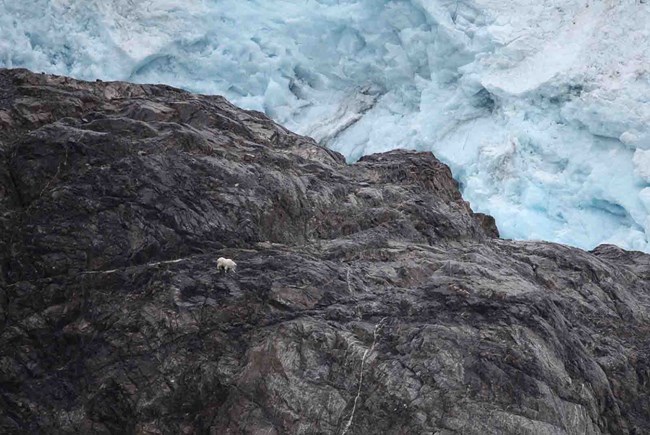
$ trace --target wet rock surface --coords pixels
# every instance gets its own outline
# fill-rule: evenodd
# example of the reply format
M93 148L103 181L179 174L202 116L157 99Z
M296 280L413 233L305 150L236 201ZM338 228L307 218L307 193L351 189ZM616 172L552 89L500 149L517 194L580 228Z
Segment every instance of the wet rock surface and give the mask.
M219 97L195 95L165 86L83 82L19 70L0 70L0 433L168 433L259 434L312 433L363 434L650 434L650 256L605 245L589 252L550 243L501 241L492 218L473 213L461 196L448 168L428 153L397 151L366 157L348 166L342 157L280 127L259 113L240 110ZM218 272L216 258L232 258L239 264L235 273Z

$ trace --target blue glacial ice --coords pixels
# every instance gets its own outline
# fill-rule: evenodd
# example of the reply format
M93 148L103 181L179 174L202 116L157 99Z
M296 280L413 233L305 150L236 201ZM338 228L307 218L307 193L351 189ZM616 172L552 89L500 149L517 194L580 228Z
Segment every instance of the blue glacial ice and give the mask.
M505 238L543 239L589 248L601 243L614 243L626 248L650 251L650 4L634 0L180 0L85 0L0 0L0 66L16 67L93 79L164 83L203 93L224 95L240 106L262 111L299 133L310 135L354 161L363 155L398 148L429 150L450 165L473 209L494 215Z

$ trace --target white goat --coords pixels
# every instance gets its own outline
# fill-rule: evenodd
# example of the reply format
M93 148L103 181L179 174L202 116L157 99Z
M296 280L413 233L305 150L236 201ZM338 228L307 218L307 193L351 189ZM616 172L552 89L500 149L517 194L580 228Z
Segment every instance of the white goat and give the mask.
M237 264L231 259L220 257L217 261L217 269L220 271L222 268L226 274L228 272L231 271L235 271L236 269Z

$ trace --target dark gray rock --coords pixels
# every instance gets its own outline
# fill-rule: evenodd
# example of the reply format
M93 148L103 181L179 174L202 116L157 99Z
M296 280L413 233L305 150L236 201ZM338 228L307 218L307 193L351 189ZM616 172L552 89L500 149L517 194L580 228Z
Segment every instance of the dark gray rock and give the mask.
M220 97L195 95L165 86L80 81L17 70L0 71L0 433L154 433L273 434L296 433L381 434L650 434L650 256L603 245L590 253L552 243L501 241L492 217L473 213L461 196L448 168L428 153L397 151L365 157L349 167L341 156L273 123L261 113L240 110ZM238 262L237 273L218 273L215 260L222 255Z

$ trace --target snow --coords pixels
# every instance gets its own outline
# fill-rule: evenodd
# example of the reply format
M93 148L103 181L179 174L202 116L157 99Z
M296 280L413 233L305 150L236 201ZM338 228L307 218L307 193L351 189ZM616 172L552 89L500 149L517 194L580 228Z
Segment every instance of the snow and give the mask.
M599 243L614 243L626 248L650 251L650 4L634 0L317 0L152 0L146 1L0 0L0 65L75 76L80 78L165 83L204 93L224 95L239 105L262 111L297 132L311 135L353 161L366 154L398 148L429 150L450 166L475 210L494 215L504 237L523 239L545 239L591 249Z

